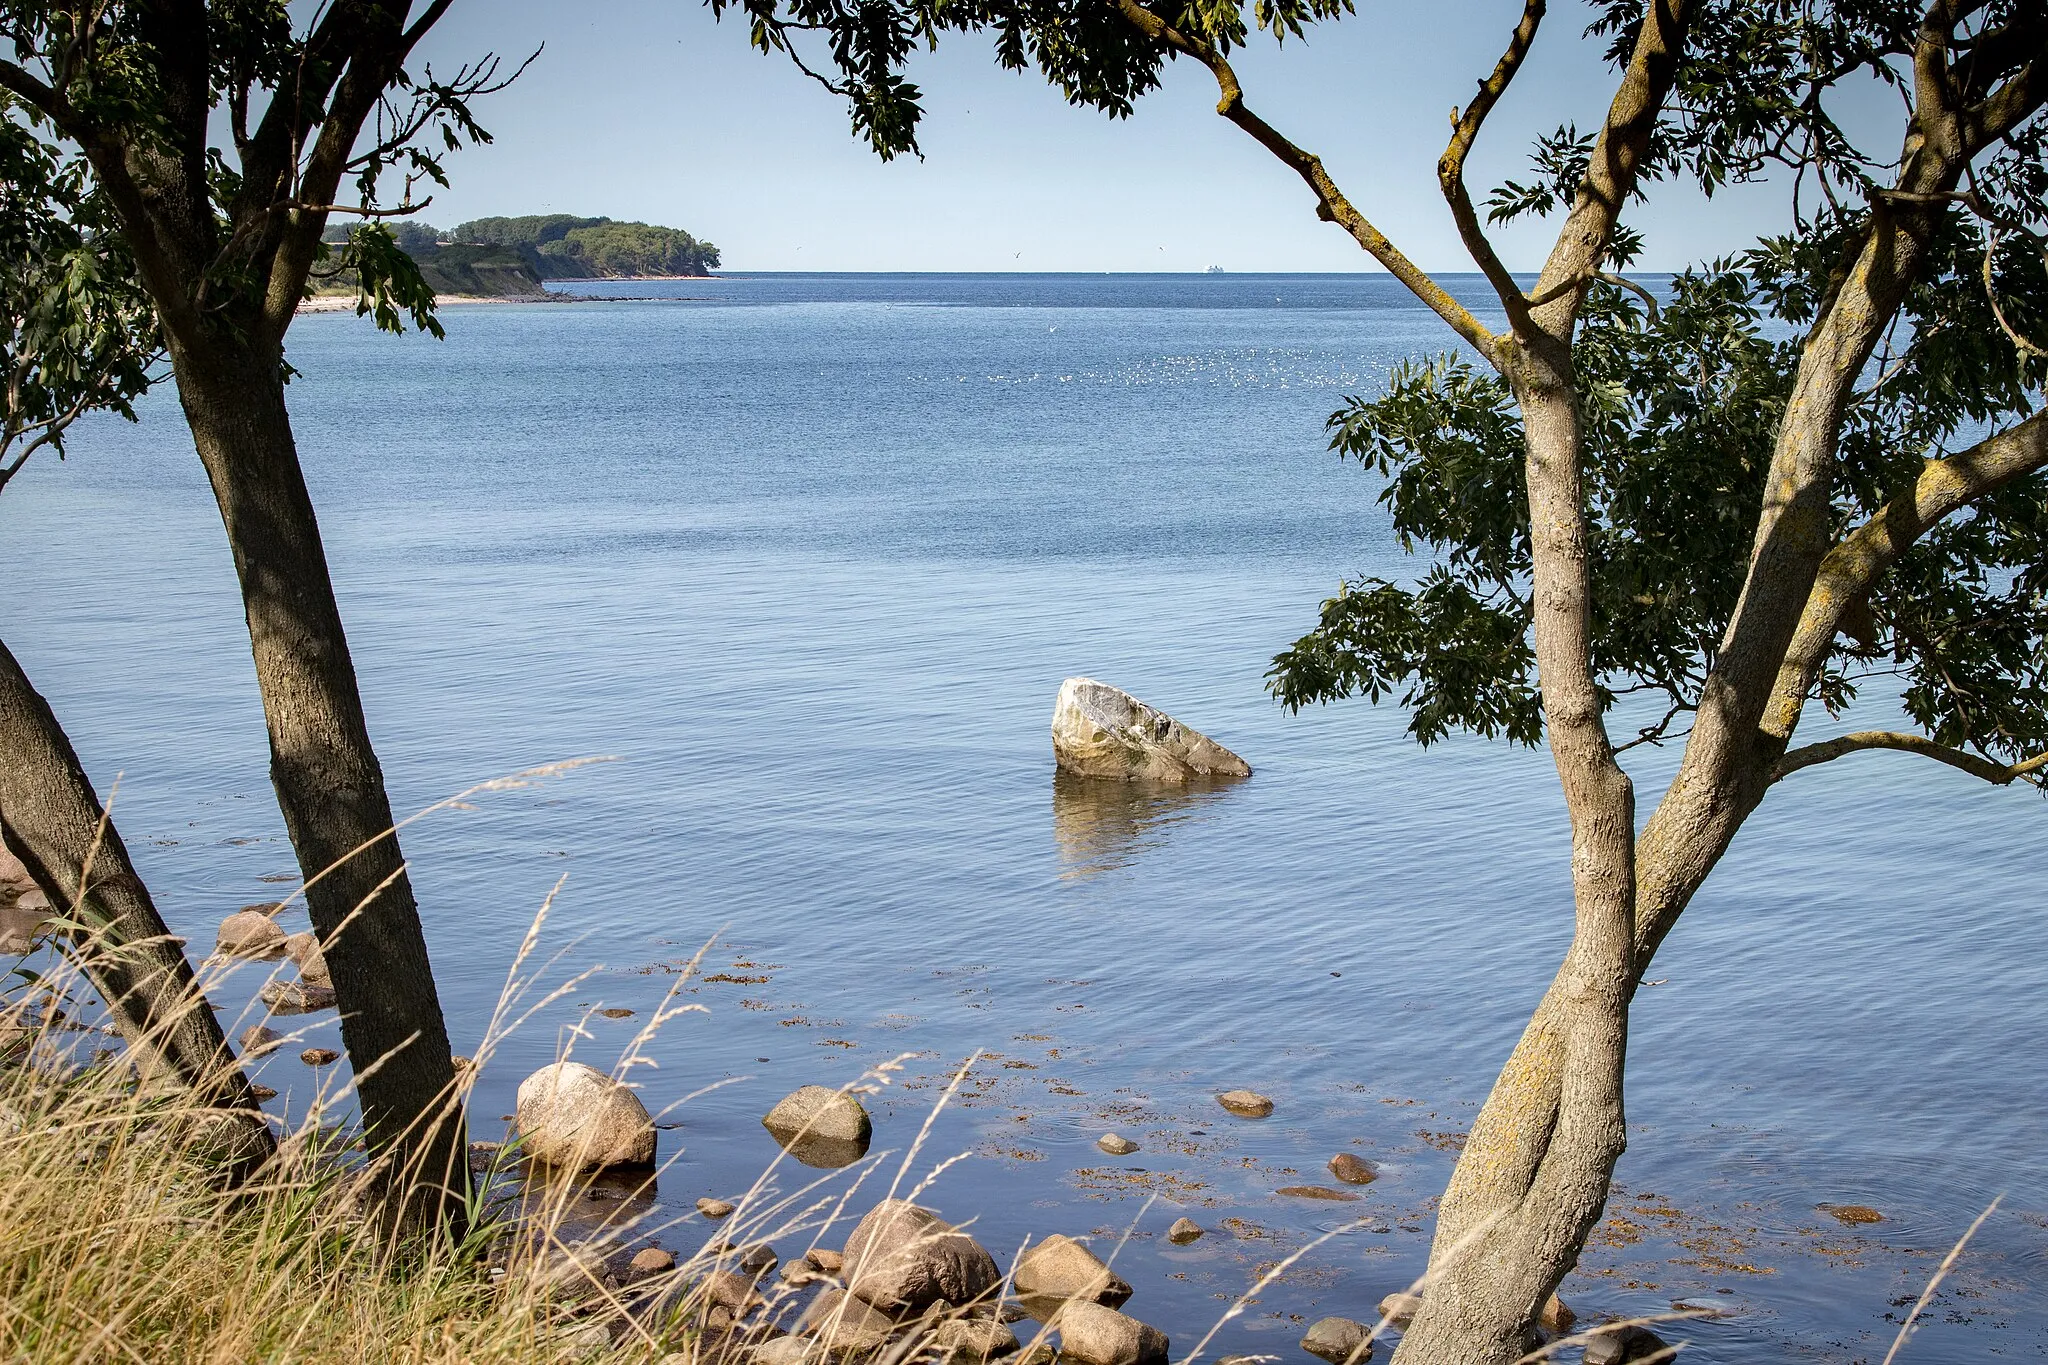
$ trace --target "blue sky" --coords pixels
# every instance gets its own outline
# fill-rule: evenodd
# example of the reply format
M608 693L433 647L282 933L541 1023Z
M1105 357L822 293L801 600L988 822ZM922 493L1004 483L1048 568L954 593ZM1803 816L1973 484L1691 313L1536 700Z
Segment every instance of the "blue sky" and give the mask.
M776 58L751 51L739 23L715 21L698 3L639 0L459 0L422 50L440 68L488 50L511 56L546 46L523 80L479 108L496 144L451 158L452 189L439 192L425 219L444 226L487 213L576 212L678 225L721 246L728 270L1351 270L1376 268L1343 232L1314 218L1312 199L1293 175L1214 112L1214 85L1204 70L1180 61L1127 122L1068 107L1039 77L998 70L985 43L968 37L915 60L911 76L926 92L925 159L883 164L850 135L843 103ZM1434 169L1454 107L1492 65L1520 10L1519 0L1444 0L1422 7L1361 0L1359 14L1280 49L1261 37L1237 64L1253 108L1324 159L1352 199L1410 254L1433 270L1469 269L1435 187ZM1468 179L1479 190L1523 169L1530 137L1567 119L1596 122L1613 86L1576 5L1554 5L1529 66L1491 120ZM1741 245L1769 224L1782 196L1759 186L1707 202L1670 186L1633 218L1650 238L1645 267L1669 268ZM1539 226L1500 233L1502 256L1516 269L1536 267L1549 240Z

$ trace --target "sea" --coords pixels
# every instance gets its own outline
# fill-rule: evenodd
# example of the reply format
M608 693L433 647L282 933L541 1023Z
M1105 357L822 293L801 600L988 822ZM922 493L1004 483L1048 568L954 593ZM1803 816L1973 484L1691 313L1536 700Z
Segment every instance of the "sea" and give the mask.
M967 1224L1004 1261L1031 1237L1084 1235L1137 1290L1126 1310L1169 1332L1175 1355L1263 1354L1291 1364L1307 1322L1361 1317L1422 1274L1436 1201L1478 1106L1565 949L1572 928L1568 825L1547 754L1463 737L1419 748L1396 698L1284 711L1264 674L1346 576L1414 577L1370 472L1327 449L1327 415L1452 343L1439 321L1382 275L741 275L567 286L580 301L446 307L447 339L385 336L349 313L302 316L290 331L290 407L395 808L457 1051L483 1057L471 1136L501 1139L519 1080L561 1054L624 1073L662 1123L656 1188L626 1201L646 1237L683 1253L729 1231L695 1215L698 1197L751 1198L739 1217L786 1255L842 1240L850 1219L892 1188ZM1658 1329L1696 1361L1879 1361L1945 1254L1995 1200L1898 1359L1919 1365L2048 1355L2048 803L1910 756L1871 753L1800 773L1772 790L1654 962L1631 1021L1627 1150L1605 1218L1560 1294L1580 1318L1688 1313ZM0 495L0 632L67 728L167 918L200 955L229 911L291 895L298 877L269 788L263 722L227 546L169 385L128 422L95 418ZM1250 779L1193 791L1129 789L1056 777L1047 726L1061 680L1082 675L1123 687L1247 757ZM837 1171L791 1161L759 1119L803 1084L863 1086L876 1134L867 1158ZM274 1114L297 1123L346 1081L293 1047L257 1064ZM1645 814L1675 766L1673 749L1628 753ZM1245 1087L1273 1097L1270 1118L1234 1118L1214 1096ZM1324 1167L1340 1151L1377 1164L1376 1182L1341 1188ZM229 1027L241 1027L262 966L221 986ZM1842 727L1894 724L1897 701L1872 692ZM331 1012L287 1020L314 1046L336 1039ZM1187 1246L1164 1236L1179 1216L1206 1229ZM1299 1185L1341 1189L1344 1201L1278 1194ZM1096 1146L1111 1131L1139 1144L1119 1158Z

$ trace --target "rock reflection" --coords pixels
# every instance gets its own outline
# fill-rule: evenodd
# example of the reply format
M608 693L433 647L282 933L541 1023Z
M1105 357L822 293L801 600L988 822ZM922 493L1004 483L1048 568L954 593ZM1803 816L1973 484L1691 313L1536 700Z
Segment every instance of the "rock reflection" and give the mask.
M800 1136L786 1140L779 1134L775 1137L793 1157L806 1166L822 1169L836 1169L850 1165L864 1157L868 1150L869 1142L809 1135Z
M517 1169L518 1179L506 1193L522 1221L556 1228L556 1236L565 1243L584 1239L613 1240L647 1221L660 1210L655 1172L645 1169L625 1169L573 1175L523 1163Z
M1053 781L1053 830L1065 866L1060 876L1066 879L1082 879L1128 866L1143 852L1162 843L1173 827L1197 818L1243 779L1220 777L1196 778L1184 784L1116 781L1081 777L1056 770Z

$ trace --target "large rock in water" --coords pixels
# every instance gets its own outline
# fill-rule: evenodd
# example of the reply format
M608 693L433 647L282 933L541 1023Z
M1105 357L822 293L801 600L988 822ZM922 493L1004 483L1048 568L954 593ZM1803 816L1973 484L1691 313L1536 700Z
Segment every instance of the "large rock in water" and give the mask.
M1122 1306L1132 1295L1134 1289L1081 1243L1055 1233L1028 1248L1016 1261L1012 1275L1014 1291L1026 1309L1041 1318L1049 1318L1066 1302L1076 1300L1091 1302L1114 1308Z
M1002 1279L993 1257L979 1243L929 1210L902 1199L888 1199L877 1205L858 1223L845 1245L844 1278L850 1292L874 1307L895 1315L917 1313L940 1299L959 1307L984 1299Z
M523 1142L522 1155L545 1165L586 1172L616 1166L644 1166L653 1164L657 1136L648 1110L630 1089L593 1068L579 1062L558 1062L542 1068L522 1082L517 1091L516 1128Z
M1061 686L1051 723L1056 765L1080 776L1182 783L1201 776L1249 777L1250 766L1234 753L1120 689L1086 678L1069 678Z
M1170 1340L1158 1329L1106 1306L1073 1300L1062 1307L1050 1325L1060 1333L1060 1357L1084 1365L1167 1365Z

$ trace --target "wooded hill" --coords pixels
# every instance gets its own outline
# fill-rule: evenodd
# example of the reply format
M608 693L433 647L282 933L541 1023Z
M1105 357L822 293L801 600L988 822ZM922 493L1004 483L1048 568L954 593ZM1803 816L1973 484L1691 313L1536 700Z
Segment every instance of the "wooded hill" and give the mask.
M563 214L485 218L463 223L450 232L408 219L390 224L398 245L418 263L422 275L437 294L502 296L540 293L545 280L703 276L720 264L718 248L681 230L651 224ZM348 225L338 224L327 230L330 242L346 238Z

